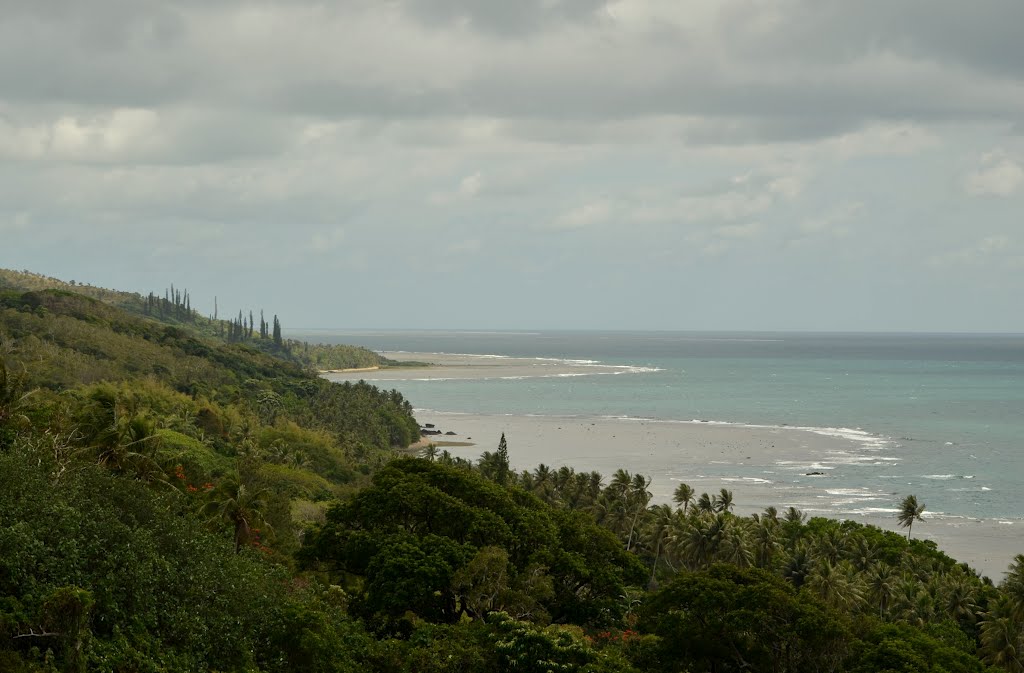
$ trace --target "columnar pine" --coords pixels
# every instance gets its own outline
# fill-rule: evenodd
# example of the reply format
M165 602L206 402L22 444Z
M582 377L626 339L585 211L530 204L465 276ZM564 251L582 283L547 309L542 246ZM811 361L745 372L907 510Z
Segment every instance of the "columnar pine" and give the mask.
M283 347L283 342L281 330L281 326L280 322L275 314L273 318L273 340L275 345L279 347Z

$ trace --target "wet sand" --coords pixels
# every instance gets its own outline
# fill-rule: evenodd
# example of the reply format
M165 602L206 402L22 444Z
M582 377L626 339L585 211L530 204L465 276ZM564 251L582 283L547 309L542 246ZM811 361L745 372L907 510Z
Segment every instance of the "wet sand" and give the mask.
M651 476L654 502L669 502L677 483L686 482L699 492L717 493L722 487L733 491L737 514L759 512L771 504L781 510L793 505L811 516L845 518L899 531L894 511L905 494L897 481L889 492L853 486L850 475L860 469L880 469L899 460L888 443L855 430L819 428L811 429L635 419L538 416L497 416L418 411L417 419L458 435L445 435L437 442L470 442L470 446L445 446L454 455L476 460L482 451L496 449L501 434L505 432L513 468L533 470L540 462L555 468L567 465L579 471L599 471L607 480L618 467ZM361 379L386 385L388 381L419 380L509 379L629 374L652 370L640 367L604 365L588 361L426 353L386 352L387 358L434 363L430 367L398 368L325 374L326 378L337 381ZM933 540L944 552L999 581L1016 554L1024 552L1024 519L1001 521L950 516L925 510L925 520L914 526L913 536ZM843 473L842 480L829 476Z
M363 380L370 382L381 382L409 380L504 379L513 379L627 374L653 371L649 368L620 365L607 365L585 360L571 360L503 357L490 355L472 355L396 352L382 352L382 356L399 361L431 362L429 367L401 367L367 370L334 371L324 374L332 381Z
M654 502L669 502L677 484L684 481L700 492L717 493L722 487L733 491L738 514L748 514L772 505L781 510L793 505L811 516L845 518L902 532L892 511L905 494L837 486L827 473L835 466L882 458L887 449L867 441L801 429L627 419L538 416L496 416L418 411L418 420L458 434L444 439L470 442L474 445L445 447L454 455L475 460L484 450L494 451L503 432L506 437L514 470L534 469L540 462L554 468L568 465L579 471L597 470L607 478L619 467L651 476ZM1024 552L1024 521L1007 522L938 516L925 511L925 520L914 525L913 536L932 540L950 556L999 581L1015 555Z

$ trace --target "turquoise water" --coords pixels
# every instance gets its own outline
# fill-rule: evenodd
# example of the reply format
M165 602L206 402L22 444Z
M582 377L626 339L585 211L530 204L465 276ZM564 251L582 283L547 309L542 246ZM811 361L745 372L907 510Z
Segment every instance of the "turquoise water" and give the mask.
M1020 519L1024 514L1024 335L913 335L597 332L530 332L526 333L341 331L309 333L319 340L363 345L376 350L479 354L583 360L656 370L632 374L507 380L396 381L380 384L399 389L416 407L448 412L638 417L687 421L696 419L743 424L859 429L868 432L879 447L874 460L832 465L829 475L837 485L885 491L899 483L899 491L916 493L934 513L963 517ZM730 476L744 477L741 466Z

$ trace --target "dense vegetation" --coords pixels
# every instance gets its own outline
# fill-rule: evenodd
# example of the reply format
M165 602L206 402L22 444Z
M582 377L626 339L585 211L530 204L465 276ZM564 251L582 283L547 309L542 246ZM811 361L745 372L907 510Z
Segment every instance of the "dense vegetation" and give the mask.
M733 514L731 492L697 495L681 484L674 505L652 504L647 479L621 469L609 479L567 468L512 472L505 441L474 464L429 447L417 458L398 452L419 437L410 406L400 395L367 385L326 383L293 360L143 315L70 290L0 291L0 671L51 671L482 671L849 671L942 672L1020 671L1024 606L1024 556L1020 556L998 588L924 542L856 523L806 518L796 509L744 517Z
M60 290L90 297L134 315L179 327L191 334L229 343L244 343L255 349L311 369L320 370L404 366L422 366L422 363L393 361L363 347L335 344L316 344L283 337L281 322L275 314L271 320L266 320L262 310L258 312L258 325L254 311L238 311L237 316L227 319L220 318L217 307L210 316L203 316L193 307L190 292L170 285L162 294L150 293L145 296L135 293L117 291L72 281L68 282L39 274L0 269L0 290L29 291Z

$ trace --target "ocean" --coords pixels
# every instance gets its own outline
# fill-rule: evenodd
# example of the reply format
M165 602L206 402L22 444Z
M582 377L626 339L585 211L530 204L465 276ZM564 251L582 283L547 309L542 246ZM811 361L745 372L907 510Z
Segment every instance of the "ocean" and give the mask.
M417 408L435 412L637 418L687 422L695 420L744 425L801 427L858 441L866 450L858 455L840 455L805 466L826 471L836 498L832 509L849 513L852 501L842 495L915 493L934 516L1020 521L1024 514L1024 335L606 332L332 331L320 330L288 335L326 342L358 344L376 350L571 360L592 367L593 375L511 379L422 381L411 371L409 380L379 382L402 392ZM742 465L709 466L725 481L757 480L765 475L745 472ZM883 513L893 505L872 508Z

